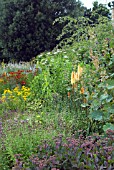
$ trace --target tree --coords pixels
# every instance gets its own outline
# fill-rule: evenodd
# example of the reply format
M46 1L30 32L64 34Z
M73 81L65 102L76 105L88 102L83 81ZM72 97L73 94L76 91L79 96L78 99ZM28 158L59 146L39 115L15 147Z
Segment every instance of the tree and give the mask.
M62 1L56 0L5 0L2 4L2 16L0 20L0 37L4 51L5 56L9 57L10 58L14 58L17 60L23 60L28 61L32 58L36 56L38 54L45 51L51 50L56 46L57 42L56 38L60 33L63 27L64 26L58 23L54 24L53 26L53 21L57 18L59 17L66 16L78 17L79 15L83 15L84 11L84 7L82 5L80 1L72 0L60 0Z
M84 17L86 17L90 19L90 24L94 24L93 25L97 23L98 25L99 21L98 21L100 17L100 16L107 17L109 20L110 18L110 14L111 16L109 9L105 6L102 4L98 4L98 2L96 1L94 1L92 10L90 9L86 9L84 15Z

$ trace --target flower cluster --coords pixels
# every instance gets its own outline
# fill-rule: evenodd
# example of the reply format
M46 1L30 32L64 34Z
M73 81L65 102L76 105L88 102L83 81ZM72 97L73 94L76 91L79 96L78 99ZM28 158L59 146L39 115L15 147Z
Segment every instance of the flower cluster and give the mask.
M80 65L78 65L78 69L77 72L73 71L72 70L71 77L71 84L73 85L79 81L82 75L83 69Z
M12 81L14 86L14 84L17 85L17 84L23 86L23 85L27 85L29 75L31 75L32 80L37 73L37 69L36 68L34 72L31 70L20 70L8 72L6 73L5 71L0 77L0 82L1 86L3 84L8 84L12 85Z
M78 66L77 72L73 71L72 70L71 77L71 83L73 90L76 89L77 89L78 82L82 79L81 78L83 72L83 68L79 65ZM84 94L85 90L84 87L81 87L80 92L80 94ZM71 95L69 91L68 93L68 98L70 98L70 94Z
M30 88L23 86L20 88L18 86L16 87L12 90L8 89L5 89L3 94L2 95L1 100L4 102L8 100L6 99L10 100L13 100L14 101L18 99L19 98L24 99L25 102L27 98L30 94Z
M7 78L10 82L13 78L14 79L16 84L18 84L25 85L26 83L26 73L25 75L24 70L19 70L16 72L9 72L7 76Z

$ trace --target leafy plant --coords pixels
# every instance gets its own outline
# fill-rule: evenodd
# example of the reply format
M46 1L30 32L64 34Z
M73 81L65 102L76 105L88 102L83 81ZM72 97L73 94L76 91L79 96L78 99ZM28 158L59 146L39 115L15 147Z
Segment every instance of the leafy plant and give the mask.
M63 97L67 95L67 88L69 83L70 71L72 69L71 67L71 63L69 59L69 57L65 56L63 52L62 54L62 51L58 52L54 52L49 54L48 53L44 54L38 56L36 60L37 62L36 66L40 71L41 73L36 76L35 77L31 84L31 88L30 86L32 92L31 94L31 98L34 97L38 99L40 99L49 104L53 99L58 100L57 98L59 97ZM38 90L39 88L39 92Z
M45 142L37 147L37 153L32 155L30 159L31 163L28 168L35 170L37 168L45 170L46 169L56 169L63 170L67 169L71 170L76 169L100 169L107 168L113 169L113 162L114 164L113 155L113 151L114 149L112 145L113 141L113 131L108 131L107 134L107 141L106 139L105 141L103 136L97 136L96 134L92 137L90 136L86 138L83 137L85 136L80 135L78 139L73 138L75 137L67 138L64 142L61 135L57 138L54 139L54 144L48 144L50 143L45 141Z

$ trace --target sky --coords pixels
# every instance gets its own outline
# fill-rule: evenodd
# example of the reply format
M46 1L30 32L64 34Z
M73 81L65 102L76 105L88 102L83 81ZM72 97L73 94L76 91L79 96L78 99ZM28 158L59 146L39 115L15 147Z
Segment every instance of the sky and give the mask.
M95 0L80 0L84 5L85 6L89 9L90 7L91 9L93 5L92 4ZM108 4L108 2L113 2L110 0L97 0L99 2L97 3Z

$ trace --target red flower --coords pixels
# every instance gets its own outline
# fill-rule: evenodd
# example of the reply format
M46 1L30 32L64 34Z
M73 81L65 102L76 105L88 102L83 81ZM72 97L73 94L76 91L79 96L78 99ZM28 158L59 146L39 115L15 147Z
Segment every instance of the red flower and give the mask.
M16 73L14 72L9 72L10 75L14 75Z
M26 83L27 82L23 81L22 80L21 85L25 85Z

